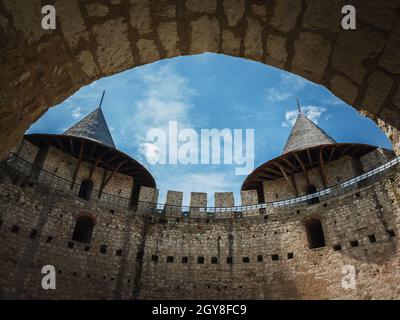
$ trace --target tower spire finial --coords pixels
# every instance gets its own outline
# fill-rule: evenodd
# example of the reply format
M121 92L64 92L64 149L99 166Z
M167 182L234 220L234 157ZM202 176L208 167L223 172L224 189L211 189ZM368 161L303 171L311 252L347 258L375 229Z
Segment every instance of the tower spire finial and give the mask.
M101 108L103 100L105 94L105 90L103 90L103 91L100 103L99 108Z
M301 110L300 103L298 98L296 98L298 110L300 114L302 111Z

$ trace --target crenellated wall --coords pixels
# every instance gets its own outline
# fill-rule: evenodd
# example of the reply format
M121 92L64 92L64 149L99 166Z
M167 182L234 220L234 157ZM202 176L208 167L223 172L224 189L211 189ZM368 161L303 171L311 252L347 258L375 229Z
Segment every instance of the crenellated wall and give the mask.
M159 222L150 216L144 216L132 210L119 210L94 201L86 201L31 183L5 169L0 171L0 296L4 298L101 299L173 299L223 299L243 298L258 299L369 299L400 298L398 287L400 273L396 267L400 261L398 242L400 220L400 172L384 180L317 204L283 209L273 208L266 214L226 219L167 218ZM92 216L95 222L94 232L90 245L71 240L76 218L83 213ZM320 218L327 246L309 250L305 225L310 218ZM53 291L41 289L41 267L48 264L54 265L57 271L57 289ZM347 265L355 266L357 288L346 290L342 288L342 268ZM154 199L158 190L143 187L139 198Z

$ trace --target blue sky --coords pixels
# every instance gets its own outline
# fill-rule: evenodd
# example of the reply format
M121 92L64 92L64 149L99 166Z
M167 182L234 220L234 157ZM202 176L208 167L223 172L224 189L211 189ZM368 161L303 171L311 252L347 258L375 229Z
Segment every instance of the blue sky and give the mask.
M285 143L297 114L296 97L300 100L304 112L315 122L339 142L349 142L364 143L391 148L390 142L379 128L370 120L361 116L353 109L336 97L325 88L308 81L298 76L262 64L228 56L207 54L169 59L129 70L110 77L103 78L81 89L62 103L52 108L28 129L28 133L61 133L95 109L99 102L102 90L106 90L102 108L114 139L117 148L129 154L146 166L153 175L160 190L159 202L164 202L166 190L184 191L184 204L189 204L190 191L208 192L209 206L213 205L213 192L233 191L236 205L240 205L240 187L246 176L235 175L236 164L206 165L159 164L151 165L147 160L145 155L148 150L146 142L146 134L150 128L167 128L169 121L177 121L180 128L192 128L198 132L202 129L254 129L255 137L255 167L280 154Z

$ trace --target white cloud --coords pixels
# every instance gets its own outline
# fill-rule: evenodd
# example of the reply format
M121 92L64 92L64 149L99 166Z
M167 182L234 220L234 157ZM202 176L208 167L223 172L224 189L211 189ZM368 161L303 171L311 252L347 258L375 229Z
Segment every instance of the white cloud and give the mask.
M81 118L82 116L82 111L81 107L77 106L72 106L73 109L72 110L71 116L76 119Z
M323 113L324 113L328 110L324 107L316 106L305 106L300 108L302 109L302 110L305 115L312 121L316 124L317 124ZM285 115L285 119L282 123L282 127L292 127L294 124L298 114L298 110L297 109L293 109L293 110L286 111ZM325 116L325 120L328 120L331 116L331 114L328 114Z
M167 190L183 191L184 198L183 205L189 205L191 192L203 192L207 193L208 202L207 206L214 206L214 192L233 192L241 182L242 177L238 177L228 171L220 172L211 172L198 169L191 167L186 169L186 170L181 167L175 172L178 174L169 174L164 180L164 173L156 181L165 180L163 191L161 190L159 202L165 201ZM236 206L240 204L240 193L236 192L234 194Z
M288 91L284 91L272 88L271 89L267 89L267 99L274 102L281 102L287 100L288 98L292 97L292 93Z
M295 108L294 110L286 111L285 116L285 121L283 122L283 126L286 127L288 127L290 123L290 126L293 126L297 117L298 113L298 112Z
M160 153L159 147L154 144L150 143L141 143L139 147L139 151L142 155L146 157L147 161L151 163L155 163L158 161Z
M324 107L312 106L308 106L301 109L303 110L303 111L310 120L317 124L318 124L318 121L322 114L328 110Z
M309 82L303 78L294 74L288 73L282 73L280 77L281 77L281 84L282 84L295 90L303 89Z
M271 88L267 89L267 99L273 102L281 102L293 97L295 92L300 90L304 88L309 82L301 77L296 75L287 73L283 73L280 77L281 78L278 84L279 88Z
M186 79L173 70L169 63L157 69L151 66L138 72L139 81L145 86L145 90L141 99L135 104L133 112L135 114L131 118L127 119L125 126L122 127L121 132L125 140L133 139L135 144L138 146L146 142L146 135L147 131L153 128L157 128L168 131L168 121L177 121L180 127L190 128L194 126L193 120L190 117L190 111L193 107L191 99L197 92L190 87Z

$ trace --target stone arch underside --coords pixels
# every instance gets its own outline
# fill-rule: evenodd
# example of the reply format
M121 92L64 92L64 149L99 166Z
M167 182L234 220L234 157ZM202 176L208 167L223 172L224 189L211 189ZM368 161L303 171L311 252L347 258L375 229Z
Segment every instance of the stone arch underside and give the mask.
M52 106L58 104L83 86L103 77L134 67L171 57L209 52L220 53L253 60L298 74L329 89L337 96L377 123L395 144L395 150L399 152L400 106L400 0L352 0L357 12L357 30L341 30L341 8L349 1L337 0L202 0L124 0L94 1L60 0L50 1L57 10L57 30L42 30L41 25L41 0L0 0L0 42L3 48L0 52L0 156L4 157L10 149L16 145L28 127Z

